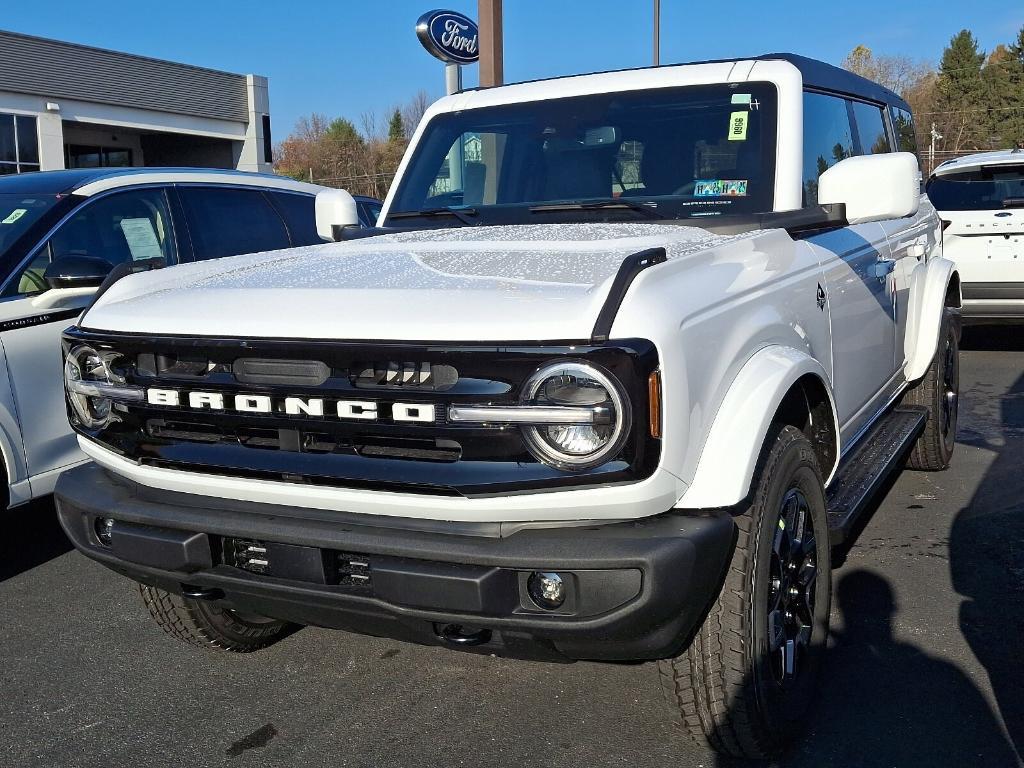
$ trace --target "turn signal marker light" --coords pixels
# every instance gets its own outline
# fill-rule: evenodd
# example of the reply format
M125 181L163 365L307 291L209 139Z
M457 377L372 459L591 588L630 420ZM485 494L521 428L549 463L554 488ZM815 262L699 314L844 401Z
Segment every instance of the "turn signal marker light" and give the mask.
M652 438L661 438L661 389L660 372L656 370L649 375L648 382L649 428L649 433Z

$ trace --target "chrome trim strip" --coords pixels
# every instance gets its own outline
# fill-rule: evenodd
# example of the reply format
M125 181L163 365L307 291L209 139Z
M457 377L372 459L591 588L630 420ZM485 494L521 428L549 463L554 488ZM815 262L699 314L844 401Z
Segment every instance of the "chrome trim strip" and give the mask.
M69 390L74 393L90 397L98 397L121 401L141 401L145 399L145 392L141 387L123 386L97 381L68 380L66 383Z
M605 407L535 406L459 406L451 405L448 410L448 420L452 422L471 423L497 423L543 425L566 424L592 424L609 417L609 410Z

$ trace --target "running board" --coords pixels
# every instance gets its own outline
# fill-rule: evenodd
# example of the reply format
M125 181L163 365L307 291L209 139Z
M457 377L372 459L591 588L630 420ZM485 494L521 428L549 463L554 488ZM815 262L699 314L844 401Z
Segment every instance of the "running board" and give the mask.
M861 515L867 510L876 495L893 473L902 469L906 456L926 425L929 410L923 407L906 406L893 409L862 436L850 455L843 462L826 493L828 525L832 547L842 544L848 539Z

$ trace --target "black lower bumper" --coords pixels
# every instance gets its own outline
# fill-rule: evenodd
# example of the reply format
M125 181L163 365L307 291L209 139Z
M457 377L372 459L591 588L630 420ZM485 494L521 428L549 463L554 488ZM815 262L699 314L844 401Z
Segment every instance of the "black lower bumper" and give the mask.
M422 521L376 518L167 492L140 487L90 464L63 473L54 492L63 529L81 552L129 578L171 591L220 600L230 607L291 621L431 644L452 645L488 653L536 658L634 660L660 658L676 653L686 643L718 591L734 545L735 527L729 515L673 512L636 522L519 528L510 533L494 526L452 524L453 533L430 529ZM555 610L542 608L530 596L527 584L531 573L558 572L565 586L565 601ZM107 544L97 536L97 517L113 520Z

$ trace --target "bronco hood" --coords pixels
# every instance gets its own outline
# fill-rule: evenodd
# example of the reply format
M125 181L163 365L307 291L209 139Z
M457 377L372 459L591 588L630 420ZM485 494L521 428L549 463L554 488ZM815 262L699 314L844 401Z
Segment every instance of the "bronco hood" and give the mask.
M126 277L109 288L79 322L83 328L121 332L191 336L428 341L523 341L588 339L619 267L626 256L648 248L664 247L670 260L731 240L694 227L638 223L472 227L399 233L351 241L254 254L185 265Z

